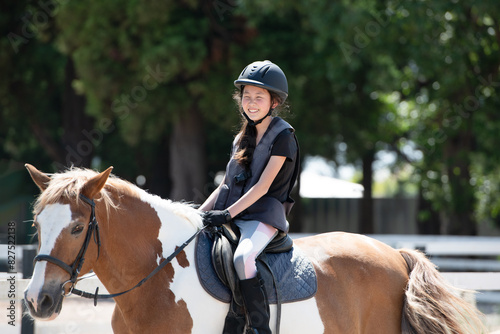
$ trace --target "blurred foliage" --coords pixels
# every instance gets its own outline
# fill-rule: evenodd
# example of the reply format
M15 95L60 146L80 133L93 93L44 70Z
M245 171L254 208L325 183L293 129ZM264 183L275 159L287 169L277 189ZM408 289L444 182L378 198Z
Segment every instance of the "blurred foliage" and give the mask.
M207 196L213 186L210 181L218 170L224 169L232 136L238 127L239 117L231 97L234 80L245 65L255 60L269 59L280 65L289 79L291 115L284 115L296 128L303 153L335 159L343 154L337 164L350 163L360 166L364 158L380 150L395 152L398 158L392 168L395 174L403 175L398 187L405 188L404 182L417 185L423 201L428 203L419 215L424 222L439 213L441 233L476 234L478 221L500 222L500 202L495 195L500 185L498 142L500 133L499 86L500 9L494 0L475 2L412 0L407 1L377 0L337 1L315 0L292 0L137 1L36 2L25 0L3 2L0 6L0 28L4 37L0 42L0 71L7 79L0 82L1 132L0 160L4 165L10 162L32 162L48 171L54 170L54 160L65 166L71 149L83 151L83 139L92 144L87 165L98 169L114 164L116 174L133 181L138 174L145 175L151 190L166 197L175 176L169 168L174 157L171 148L176 126L186 121L182 116L194 114L206 147L201 152L207 181L200 191ZM78 126L73 126L69 103L84 97L84 116ZM88 134L72 139L68 133ZM73 99L64 98L69 90Z

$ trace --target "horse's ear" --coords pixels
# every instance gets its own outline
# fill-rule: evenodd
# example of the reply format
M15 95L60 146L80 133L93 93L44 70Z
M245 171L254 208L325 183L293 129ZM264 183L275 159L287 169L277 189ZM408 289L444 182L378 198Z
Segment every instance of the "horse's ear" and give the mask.
M40 171L32 165L30 164L25 164L25 166L34 182L39 188L42 192L48 187L48 183L50 182L51 178L47 175Z
M91 199L93 199L95 195L99 193L104 186L113 168L114 167L109 167L109 168L97 175L88 180L85 184L82 189L82 194Z

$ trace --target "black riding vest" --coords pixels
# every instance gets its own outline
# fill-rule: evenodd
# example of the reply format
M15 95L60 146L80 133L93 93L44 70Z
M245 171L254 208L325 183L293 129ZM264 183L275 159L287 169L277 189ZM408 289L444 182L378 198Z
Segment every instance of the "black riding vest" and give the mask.
M274 117L264 135L255 149L249 172L233 158L238 149L237 144L239 137L236 137L233 143L232 156L226 167L225 183L221 187L220 192L214 206L215 210L222 210L227 208L233 204L258 182L271 156L272 147L277 137L284 131L293 131L293 127L281 118ZM276 198L266 194L235 218L246 220L257 220L270 225L282 231L287 232L288 228L286 217L293 205L293 201L289 196L298 172L299 152L297 149L297 154L295 167L288 193L288 198L283 204Z

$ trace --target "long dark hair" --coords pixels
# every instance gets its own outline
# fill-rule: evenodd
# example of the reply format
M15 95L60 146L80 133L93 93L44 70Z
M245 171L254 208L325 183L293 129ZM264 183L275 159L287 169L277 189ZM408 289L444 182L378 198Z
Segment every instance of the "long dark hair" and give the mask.
M242 117L242 125L238 135L240 136L237 145L238 148L234 158L239 164L249 170L253 157L253 154L256 148L257 130L255 125L250 125L246 118L243 115L244 111L241 104L243 88L240 90L236 90L233 97L237 104ZM268 90L271 96L271 105L277 104L277 108L273 109L272 116L276 116L281 109L286 109L288 105L284 105L281 98L277 93Z

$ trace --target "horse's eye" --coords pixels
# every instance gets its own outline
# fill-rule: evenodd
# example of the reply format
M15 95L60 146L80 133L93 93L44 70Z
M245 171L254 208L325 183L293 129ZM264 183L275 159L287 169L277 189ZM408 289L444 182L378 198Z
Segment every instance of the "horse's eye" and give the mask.
M76 235L80 234L83 231L84 227L83 225L78 225L76 226L72 229L71 234Z

